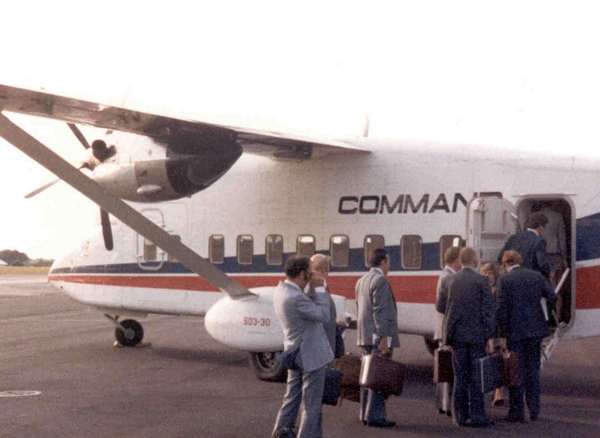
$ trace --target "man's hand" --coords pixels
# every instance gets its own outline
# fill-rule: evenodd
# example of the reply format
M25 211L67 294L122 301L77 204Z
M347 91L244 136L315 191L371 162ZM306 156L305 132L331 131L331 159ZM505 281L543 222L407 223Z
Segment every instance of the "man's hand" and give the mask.
M387 336L381 336L378 348L384 356L385 355L389 355L390 351L389 346L388 348Z
M314 288L319 287L323 287L324 285L324 279L321 277L317 275L313 274L313 275L310 280L310 286Z
M492 354L494 351L494 340L495 339L491 338L487 340L487 343L486 350L488 354Z

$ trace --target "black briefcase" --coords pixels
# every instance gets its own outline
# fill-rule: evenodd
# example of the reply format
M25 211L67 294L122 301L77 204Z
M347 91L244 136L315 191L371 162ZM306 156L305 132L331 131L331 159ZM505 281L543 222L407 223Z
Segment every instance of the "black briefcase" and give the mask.
M323 404L331 405L336 406L341 394L342 376L342 372L337 370L327 369L326 371L324 391L323 394Z
M502 355L497 353L478 359L474 360L475 370L475 380L481 392L485 393L490 392L501 386L503 382L504 364L504 359Z

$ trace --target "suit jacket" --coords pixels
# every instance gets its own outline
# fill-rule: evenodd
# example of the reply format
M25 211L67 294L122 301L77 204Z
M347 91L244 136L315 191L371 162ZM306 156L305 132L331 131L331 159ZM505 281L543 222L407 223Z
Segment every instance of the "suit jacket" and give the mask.
M280 282L274 294L274 304L275 310L284 332L284 351L300 345L300 360L302 368L307 372L313 371L324 366L333 360L333 354L326 336L323 325L329 318L329 295L324 292L316 292L314 301L296 286L285 282Z
M566 248L566 232L564 220L562 214L548 207L546 207L539 211L545 214L548 219L548 221L543 234L547 247L546 249L548 254L560 254L565 260L567 255Z
M520 266L515 266L510 272L500 277L496 292L498 301L497 308L497 319L500 337L505 337L510 341L517 341L529 338L544 337L548 335L548 327L540 301L542 297L546 298L549 307L553 308L556 301L556 295L548 285L546 281L540 273Z
M446 303L447 305L449 278L456 272L447 266L445 266L438 280L436 291L436 308L437 312L434 330L434 340L443 340L443 328L444 316L446 309Z
M444 328L445 344L452 345L459 343L485 344L487 340L494 337L495 330L494 305L488 277L477 273L473 268L465 267L460 271L452 276L452 282L449 287L446 324Z
M329 319L325 322L323 324L326 335L330 344L330 346L335 356L336 348L337 317L337 312L334 301L328 288L326 284L325 289L329 298L329 311L330 315ZM309 297L314 300L316 299L316 294L315 290L309 287L307 293Z
M512 250L518 251L523 260L521 266L540 272L544 277L548 278L550 273L550 266L546 250L546 243L545 239L532 231L528 230L527 231L510 236L501 251L498 257L498 262L502 263L502 258L505 251Z
M400 346L398 333L397 310L395 299L388 281L384 275L376 268L372 268L369 272L359 279L355 287L356 301L358 313L357 334L357 345L362 346L374 346L373 339L374 335L381 336L386 336L391 338L391 348Z

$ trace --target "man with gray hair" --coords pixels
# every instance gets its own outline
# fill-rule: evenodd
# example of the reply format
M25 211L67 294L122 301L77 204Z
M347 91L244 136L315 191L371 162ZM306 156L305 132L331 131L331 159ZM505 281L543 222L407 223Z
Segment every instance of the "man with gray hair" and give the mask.
M461 248L459 258L463 269L453 275L453 280L449 286L449 296L444 330L445 344L453 347L453 364L455 375L453 397L453 422L459 426L467 426L469 418L471 427L485 427L492 423L486 415L483 394L477 384L475 377L475 361L486 356L486 346L489 353L493 352L494 348L493 339L495 332L494 305L489 281L487 277L478 273L477 268L479 262L477 252L471 247Z

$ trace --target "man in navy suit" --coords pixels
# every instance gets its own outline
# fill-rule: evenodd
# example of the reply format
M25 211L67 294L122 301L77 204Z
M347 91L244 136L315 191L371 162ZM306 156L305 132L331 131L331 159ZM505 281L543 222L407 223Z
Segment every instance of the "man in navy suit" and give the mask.
M443 329L444 343L453 347L453 364L455 374L453 396L453 422L459 426L467 426L469 418L471 427L485 427L492 423L486 415L483 394L476 383L474 361L486 356L486 350L491 353L494 349L493 340L495 332L494 306L488 278L478 273L477 268L479 262L477 252L471 247L461 248L459 258L463 269L452 276L453 280L449 287L445 324Z
M524 422L525 418L524 403L524 396L526 401L532 422L538 419L540 408L540 384L541 346L543 338L548 335L548 327L541 301L542 297L546 299L548 305L552 308L556 301L556 295L549 286L541 274L521 266L522 260L520 254L514 251L506 251L502 259L503 266L507 273L499 279L497 289L497 320L500 336L510 351L518 353L521 384L516 387L509 387L510 405L507 421Z
M521 255L523 261L522 266L539 272L546 278L550 279L550 273L551 269L547 253L547 247L546 242L542 235L548 222L548 218L542 212L533 212L530 216L526 224L526 231L524 232L512 235L507 241L498 255L498 262L502 264L502 258L505 252L512 249Z
M298 437L312 438L321 437L320 422L326 367L334 359L323 325L329 318L329 297L324 288L324 280L313 274L310 261L307 257L292 256L287 261L285 267L286 280L279 283L273 298L275 310L284 332L284 354L299 349L296 362L297 369L288 369L287 390L272 435L280 436L294 429L297 415L302 404L303 407ZM303 292L308 284L315 290L314 300Z

